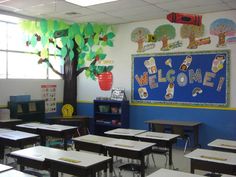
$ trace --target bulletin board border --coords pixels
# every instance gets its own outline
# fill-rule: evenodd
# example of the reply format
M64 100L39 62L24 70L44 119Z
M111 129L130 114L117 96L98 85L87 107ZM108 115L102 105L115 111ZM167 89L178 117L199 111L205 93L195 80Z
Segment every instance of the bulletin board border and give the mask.
M131 74L131 104L136 105L147 105L145 106L160 105L167 106L176 105L186 107L196 107L198 108L205 107L209 109L211 107L229 107L230 105L230 66L231 66L230 62L231 54L231 50L229 49L226 49L222 50L213 50L195 51L191 51L171 52L154 53L136 54L132 54L131 57L132 61ZM166 55L170 56L175 55L173 56L182 55L202 54L211 54L213 53L217 54L220 53L226 53L226 60L225 65L227 66L226 73L226 103L224 104L205 103L187 102L180 102L176 101L172 102L173 101L165 102L160 101L154 100L156 101L150 100L135 100L134 97L134 87L133 89L134 83L134 63L135 57L140 57L159 56L166 56Z

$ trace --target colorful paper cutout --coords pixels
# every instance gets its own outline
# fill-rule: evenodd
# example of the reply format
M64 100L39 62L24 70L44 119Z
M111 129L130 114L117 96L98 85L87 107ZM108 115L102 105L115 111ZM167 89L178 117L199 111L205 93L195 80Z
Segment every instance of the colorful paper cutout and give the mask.
M148 69L148 73L150 74L154 74L157 73L157 69L156 65L155 60L152 56L149 60L145 60L144 64L147 69Z
M167 18L168 20L173 23L179 23L193 25L201 26L202 22L202 16L200 15L193 14L179 13L175 13L173 12L169 14L168 13Z
M179 69L183 71L186 71L189 67L190 66L192 61L192 57L188 55L187 57L186 55L186 57L181 65Z
M147 42L148 40L147 35L151 33L150 32L147 28L140 27L135 29L134 29L131 34L131 41L135 42L139 45L138 46L137 52L139 53L144 51L144 42Z
M225 61L225 59L223 55L217 55L212 62L212 67L211 68L212 72L216 73L220 70L223 69L224 65L223 65Z
M199 94L201 94L203 92L201 88L197 87L195 87L192 92L192 96L195 97Z
M174 83L169 83L167 88L166 91L165 99L168 100L172 99L174 96L174 85L175 87Z
M148 93L146 88L144 87L142 87L138 89L138 92L141 99L145 99L148 98Z

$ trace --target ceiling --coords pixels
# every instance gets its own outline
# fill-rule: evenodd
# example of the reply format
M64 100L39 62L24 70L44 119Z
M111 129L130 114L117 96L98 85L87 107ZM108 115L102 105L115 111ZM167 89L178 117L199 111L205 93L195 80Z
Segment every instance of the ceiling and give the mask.
M92 22L112 24L118 24L157 19L166 18L166 15L171 12L178 12L187 13L200 14L230 10L236 10L236 0L121 0L109 3L97 5L86 7L77 6L73 4L69 3L64 0L0 0L0 14L14 15L14 16L30 18L32 17L41 18L45 18L62 19L68 22Z

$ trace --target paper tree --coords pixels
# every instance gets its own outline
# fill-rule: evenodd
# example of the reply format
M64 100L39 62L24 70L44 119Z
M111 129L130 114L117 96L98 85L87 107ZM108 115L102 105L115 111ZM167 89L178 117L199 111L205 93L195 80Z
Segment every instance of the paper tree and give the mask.
M147 42L148 40L147 35L151 33L150 32L147 28L140 27L135 29L134 29L131 34L131 41L136 42L138 44L138 48L137 52L143 52L144 50L144 42Z
M94 80L98 77L105 74L112 75L111 70L113 66L100 66L96 65L97 62L105 59L106 55L103 51L104 47L108 46L112 47L113 45L112 39L114 38L115 34L111 30L111 26L94 24L89 23L83 24L79 24L75 23L70 25L62 21L52 20L47 20L43 19L39 21L24 21L20 24L26 33L27 32L29 36L29 40L25 43L29 46L32 46L38 50L39 59L38 64L45 63L48 65L49 69L50 68L64 80L64 89L63 104L71 104L74 108L76 115L77 95L77 76L81 74L84 70L86 76ZM50 45L54 45L59 51L54 55L59 55L62 57L64 65L64 73L61 73L55 69L49 60L49 49ZM39 42L40 44L40 49L37 48Z

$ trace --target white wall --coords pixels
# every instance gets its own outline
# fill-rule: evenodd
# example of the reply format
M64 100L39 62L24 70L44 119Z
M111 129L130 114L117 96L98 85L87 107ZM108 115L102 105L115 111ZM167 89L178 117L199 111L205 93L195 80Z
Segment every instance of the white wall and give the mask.
M116 35L113 48L106 49L108 58L114 60L114 68L112 71L114 79L113 82L113 87L120 87L125 88L128 98L130 101L131 93L131 55L136 53L137 48L137 44L131 41L131 32L137 27L146 27L153 33L156 27L163 24L170 23L165 19L160 20L154 20L118 25L117 28ZM185 42L184 43L183 47L172 50L167 52L211 50L231 49L231 77L230 81L231 85L230 92L230 98L231 102L230 107L236 107L236 93L234 92L236 89L235 79L236 77L236 70L234 70L233 66L236 66L236 44L227 45L227 48L218 48L214 46L217 44L218 38L217 36L212 36L209 33L209 25L215 20L219 18L227 18L231 19L236 23L236 10L232 11L228 11L208 14L204 14L202 22L205 26L205 33L204 37L210 36L212 41L210 45L199 46L198 49L187 49L188 39L181 39L179 33L181 24L173 24L176 29L177 37L173 41L180 39ZM57 84L57 101L61 102L63 98L63 81L53 80L10 80L0 80L0 105L6 105L10 95L15 95L30 94L33 99L41 99L41 92L40 88L41 84ZM85 77L83 72L78 79L78 101L91 101L97 97L104 96L110 97L110 91L101 91L97 81L94 81ZM154 53L163 52L159 50L162 43L158 42L155 48L151 50L146 51L145 53Z
M131 34L133 30L137 27L145 27L149 29L152 34L158 25L167 24L171 24L175 26L177 35L175 39L168 41L173 42L179 40L183 40L183 46L167 52L195 51L214 50L218 50L231 49L231 66L230 81L231 85L230 92L230 107L236 107L236 92L235 94L236 86L235 82L236 74L236 70L232 67L236 65L236 44L231 44L224 48L217 48L216 45L218 42L218 37L216 36L210 35L209 29L209 25L215 20L219 18L227 18L233 20L236 24L236 10L231 11L227 11L216 13L204 14L202 18L202 22L205 26L205 33L203 37L211 36L211 44L199 46L197 49L187 49L188 39L180 39L180 30L181 24L177 24L171 23L165 19L140 22L125 24L117 26L117 31L114 43L114 47L108 51L108 58L114 60L114 69L112 70L114 79L113 83L113 87L121 87L125 88L126 92L130 101L131 97L131 69L132 65L131 56L133 54L137 54L137 44L131 41ZM110 96L110 91L105 92L100 90L97 82L92 82L91 80L87 80L83 77L80 77L79 84L79 100L85 100L92 101L95 97L102 96ZM161 42L157 42L155 48L147 51L144 53L165 53L162 51L160 51L161 46Z

